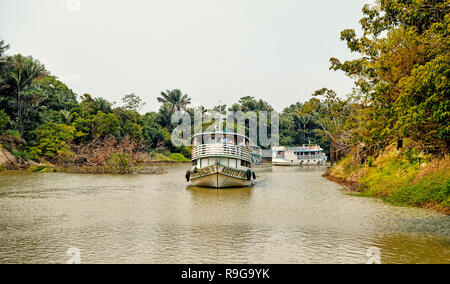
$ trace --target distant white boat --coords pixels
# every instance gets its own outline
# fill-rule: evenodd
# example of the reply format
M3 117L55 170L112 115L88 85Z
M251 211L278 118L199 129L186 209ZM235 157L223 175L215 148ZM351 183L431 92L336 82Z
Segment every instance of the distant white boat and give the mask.
M327 157L320 146L316 145L311 146L293 147L272 147L272 161L273 165L280 166L290 166L313 165L318 165L325 164L327 160Z
M243 187L252 185L252 181L256 179L256 175L252 170L252 157L251 142L248 137L236 133L224 132L214 132L210 133L203 133L194 135L192 142L192 167L186 174L187 181L192 183L192 185L201 187L222 188Z

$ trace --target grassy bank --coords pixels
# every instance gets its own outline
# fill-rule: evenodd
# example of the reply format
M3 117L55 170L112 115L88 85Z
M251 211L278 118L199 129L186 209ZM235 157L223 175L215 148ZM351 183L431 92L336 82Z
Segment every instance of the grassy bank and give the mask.
M417 152L412 149L399 151L395 147L391 146L379 153L377 157L369 157L364 164L359 164L354 162L354 155L352 152L344 158L327 172L326 176L331 180L336 181L352 189L362 196L378 197L394 205L423 207L435 210L450 216L450 157L438 158L434 158Z

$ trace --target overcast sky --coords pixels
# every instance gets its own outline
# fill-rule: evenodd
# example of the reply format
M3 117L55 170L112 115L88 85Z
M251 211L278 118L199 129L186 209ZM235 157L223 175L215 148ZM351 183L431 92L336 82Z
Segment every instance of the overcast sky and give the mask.
M354 84L342 72L329 71L329 57L350 58L345 43L340 41L340 31L346 28L359 28L358 21L362 17L361 8L367 0L184 0L68 0L74 3L68 6L66 0L0 0L0 37L12 46L8 54L32 55L46 65L49 70L78 94L88 93L121 103L121 98L126 94L133 92L142 97L147 104L143 111L156 110L159 106L156 99L162 90L178 88L192 97L194 103L210 107L220 103L230 105L243 96L249 95L266 100L278 110L296 102L308 100L312 92L323 87L332 88L342 95L350 92ZM77 1L81 2L78 12Z

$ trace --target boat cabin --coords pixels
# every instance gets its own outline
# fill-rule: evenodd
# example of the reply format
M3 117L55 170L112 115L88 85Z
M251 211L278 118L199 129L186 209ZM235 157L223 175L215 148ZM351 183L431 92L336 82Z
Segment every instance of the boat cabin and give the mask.
M222 165L232 167L232 168L245 170L252 167L252 162L250 142L249 138L241 134L226 132L213 132L209 133L202 133L193 136L192 143L193 148L192 159L193 168L201 169L213 165L217 162Z
M273 155L272 158L272 163L275 165L287 165L285 166L294 165L316 165L326 163L327 159L326 155L323 153L323 149L317 145L311 145L305 146L300 147L273 147L272 150Z

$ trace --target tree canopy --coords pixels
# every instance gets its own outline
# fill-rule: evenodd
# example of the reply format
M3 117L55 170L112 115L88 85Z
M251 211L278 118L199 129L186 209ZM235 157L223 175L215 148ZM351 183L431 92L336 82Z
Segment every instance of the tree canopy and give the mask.
M440 0L379 0L376 5L365 5L362 10L361 34L350 28L341 32L341 40L345 41L350 51L358 55L356 59L342 61L336 58L330 58L330 69L343 72L355 81L354 91L346 97L325 87L313 93L310 100L292 104L281 112L280 145L319 144L338 157L356 147L368 149L371 154L391 143L408 140L416 147L429 153L438 155L447 154L450 147L450 36L450 1ZM34 157L41 156L47 159L67 158L73 151L73 145L88 145L96 140L120 142L129 139L137 141L149 151L162 146L173 152L188 153L186 149L173 146L170 140L170 134L173 129L171 118L175 111L186 111L192 114L191 98L179 89L163 91L154 103L160 103L158 111L140 114L145 102L133 92L123 96L122 106L117 107L114 102L89 94L77 95L33 57L20 55L5 56L8 45L0 39L0 137L11 136L16 138L18 148ZM274 110L267 101L250 96L244 96L227 111L257 112L258 119L261 112ZM227 105L219 105L212 109L225 115ZM2 139L8 142L15 139Z
M355 79L357 89L353 97L358 99L365 106L359 114L363 121L360 126L366 128L366 143L385 145L396 139L410 138L422 148L434 152L444 153L448 151L450 135L449 117L450 113L450 67L450 42L449 38L450 26L450 1L440 0L380 0L377 7L367 5L362 9L365 17L360 20L363 35L357 36L356 30L348 29L341 32L341 39L347 42L348 48L353 52L360 54L359 58L343 62L335 58L331 58L331 69L344 71L348 76Z

